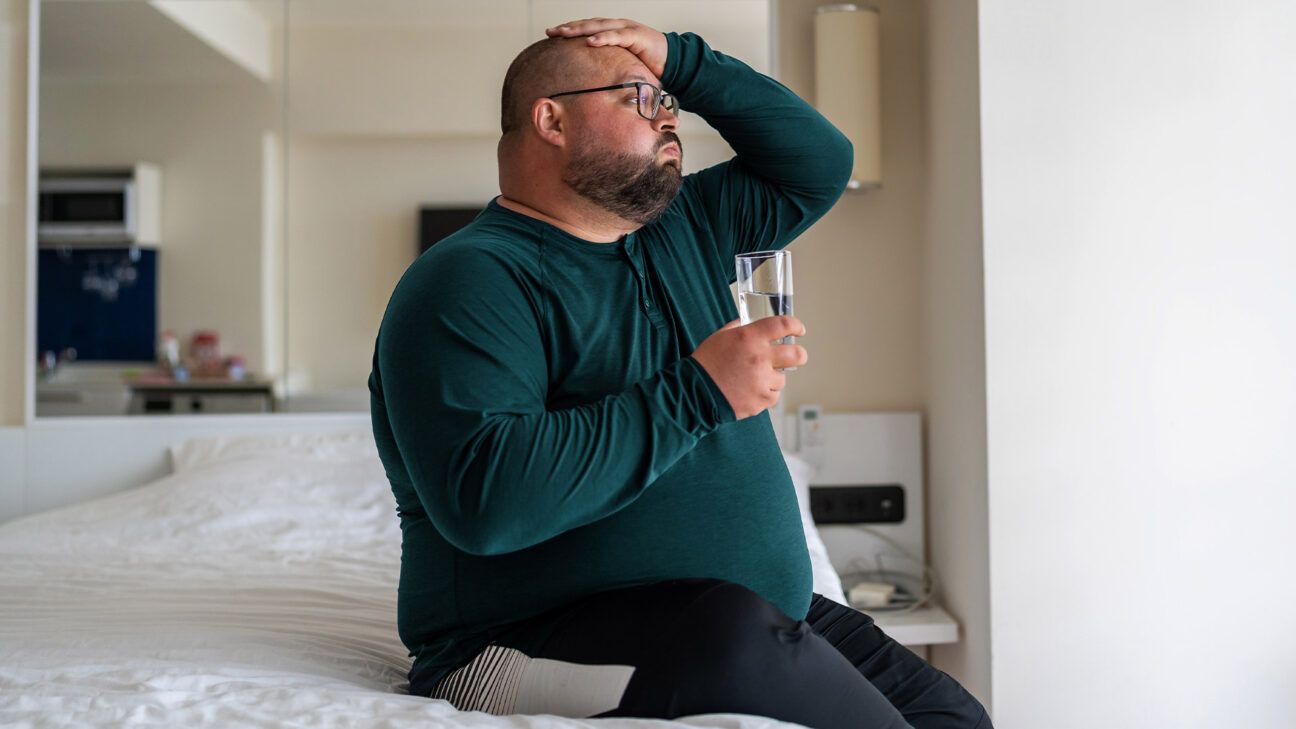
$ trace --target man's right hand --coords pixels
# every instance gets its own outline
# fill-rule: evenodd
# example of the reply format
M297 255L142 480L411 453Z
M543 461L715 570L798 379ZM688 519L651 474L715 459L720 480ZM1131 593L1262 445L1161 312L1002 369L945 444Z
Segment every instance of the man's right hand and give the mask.
M785 384L786 375L777 369L803 365L809 360L806 350L798 344L770 344L774 340L789 336L804 336L805 328L800 320L791 316L776 316L758 320L746 325L740 325L738 320L731 321L700 344L692 356L707 372L727 399L736 416L740 420L762 412L775 404Z

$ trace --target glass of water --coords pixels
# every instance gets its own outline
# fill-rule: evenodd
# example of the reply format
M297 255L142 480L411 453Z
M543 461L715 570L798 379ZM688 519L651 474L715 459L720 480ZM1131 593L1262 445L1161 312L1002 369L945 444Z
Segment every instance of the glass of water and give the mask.
M791 253L785 250L771 250L736 255L738 305L741 324L745 325L766 317L782 315L793 315L793 287ZM795 337L787 336L772 343L791 344L795 342ZM795 371L796 366L782 369L786 372Z

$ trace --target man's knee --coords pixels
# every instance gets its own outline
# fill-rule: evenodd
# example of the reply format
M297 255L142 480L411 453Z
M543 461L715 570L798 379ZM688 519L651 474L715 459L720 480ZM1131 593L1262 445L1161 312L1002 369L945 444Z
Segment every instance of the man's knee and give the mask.
M753 638L753 632L767 634L769 630L795 630L801 622L791 618L756 592L740 584L719 580L707 580L695 599L679 615L680 631L692 634L705 642L730 643L736 639Z
M676 628L655 657L636 672L627 691L624 715L658 716L667 718L700 713L741 713L761 715L812 726L847 726L908 727L901 717L844 657L814 633L806 622L792 619L752 590L738 584L716 581L701 586L695 597L676 617Z
M804 622L792 619L758 594L743 585L713 579L707 583L692 602L677 617L677 630L672 641L677 648L662 663L674 665L670 668L683 681L700 687L711 684L718 689L750 674L776 675L784 671L793 671L795 662L790 654L813 633Z

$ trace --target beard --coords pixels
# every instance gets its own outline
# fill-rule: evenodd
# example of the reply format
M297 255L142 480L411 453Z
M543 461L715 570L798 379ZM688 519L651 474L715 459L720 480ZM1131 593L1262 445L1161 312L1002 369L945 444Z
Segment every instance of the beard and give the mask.
M581 196L614 215L641 225L647 224L662 214L676 195L682 183L682 145L676 135L668 132L651 155L636 155L624 152L610 152L596 149L591 145L581 145L582 151L571 160L563 174L563 181ZM656 151L673 141L680 147L681 156L663 163L658 163Z

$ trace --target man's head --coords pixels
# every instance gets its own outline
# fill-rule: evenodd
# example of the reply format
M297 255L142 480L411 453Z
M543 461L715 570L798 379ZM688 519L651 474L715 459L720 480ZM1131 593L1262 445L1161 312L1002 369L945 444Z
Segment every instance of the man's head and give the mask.
M636 87L550 97L560 93L640 81L660 87L660 82L634 54L619 46L589 47L583 38L566 39L552 38L533 43L512 62L503 85L500 145L501 187L507 187L509 176L526 175L530 184L563 185L603 210L641 225L657 217L677 194L682 178L682 145L674 132L679 119L663 104L652 121L640 115Z

